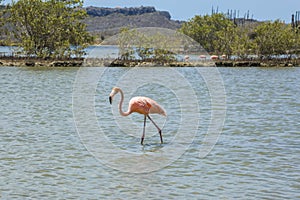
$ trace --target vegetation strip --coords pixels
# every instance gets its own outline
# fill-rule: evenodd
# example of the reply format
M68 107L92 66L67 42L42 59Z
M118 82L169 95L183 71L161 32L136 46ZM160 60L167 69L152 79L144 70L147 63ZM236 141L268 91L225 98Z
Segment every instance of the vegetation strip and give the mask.
M148 7L119 9L97 9L95 8L83 9L83 0L58 1L54 0L21 0L14 1L1 9L1 30L2 36L5 35L6 42L14 44L20 48L15 53L15 58L2 56L0 65L44 66L81 66L83 61L73 60L74 57L82 59L85 54L86 47L94 43L97 36L92 36L87 29L87 24L83 22L88 16L87 12L100 16L108 16L119 13L125 16L140 15L158 12L152 7ZM299 12L292 16L292 24L286 24L278 20L263 22L259 22L252 19L247 23L247 21L230 17L222 13L213 12L212 15L196 16L184 23L180 23L181 27L177 31L190 37L203 46L203 48L217 59L212 61L218 66L299 66L300 42L300 31ZM132 62L134 59L131 52L124 48L125 41L119 41L120 48L119 59L111 63L112 66L119 65L144 65L158 64L176 66L187 66L192 65L188 62L184 61L178 61L174 53L169 50L147 46L138 48L136 52L140 57L137 61ZM160 16L170 20L170 15L166 12L160 12ZM130 33L129 28L122 28L121 33L125 31ZM146 60L155 58L151 63ZM56 59L50 63L49 59ZM102 15L104 11L106 14Z

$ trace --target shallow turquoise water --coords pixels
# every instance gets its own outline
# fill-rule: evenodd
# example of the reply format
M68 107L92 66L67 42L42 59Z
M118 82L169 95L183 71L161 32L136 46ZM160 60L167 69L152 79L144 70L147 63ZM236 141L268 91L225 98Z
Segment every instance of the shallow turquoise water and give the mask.
M197 98L196 102L199 107L199 124L195 134L190 143L183 143L188 149L177 159L165 166L159 166L157 170L146 173L129 173L113 168L90 151L91 147L84 143L84 133L78 133L75 125L73 92L78 68L24 68L4 67L0 68L0 170L0 198L5 199L17 198L54 199L180 199L231 199L235 198L248 199L300 199L300 145L300 127L299 123L300 113L300 95L299 90L300 68L218 68L223 79L226 93L226 115L223 130L213 150L204 158L199 158L199 152L211 119L211 97L206 83L195 68L184 68L176 69L189 83ZM125 68L109 68L98 78L94 98L95 116L108 141L122 150L144 156L160 154L169 146L174 145L174 139L182 123L182 114L196 112L179 104L178 91L185 91L178 79L166 76L164 82L173 83L178 90L171 90L163 84L146 84L138 86L136 91L131 94L125 94L126 99L131 96L147 94L164 106L168 114L167 119L153 115L153 117L163 129L165 144L159 145L159 138L154 127L148 122L144 148L139 143L142 129L143 117L134 113L129 119L131 123L124 123L124 118L117 118L117 97L111 109L107 99L112 87L121 81L131 69ZM189 135L188 131L193 132L193 124L187 123L184 134ZM127 159L119 159L118 164L125 167L131 161ZM105 144L98 143L97 132L95 132L95 148ZM113 158L117 152L107 148L107 153ZM97 68L89 68L92 73ZM153 160L159 164L162 160ZM125 102L124 109L128 108Z

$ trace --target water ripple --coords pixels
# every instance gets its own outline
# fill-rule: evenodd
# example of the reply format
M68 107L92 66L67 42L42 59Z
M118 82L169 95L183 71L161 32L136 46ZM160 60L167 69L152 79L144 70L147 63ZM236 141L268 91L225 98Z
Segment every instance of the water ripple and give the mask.
M227 97L227 115L224 128L217 144L211 153L202 160L197 156L210 121L211 110L209 93L201 76L192 68L183 68L178 70L189 80L197 95L200 108L200 127L189 148L179 159L162 169L151 173L139 174L130 174L111 169L92 156L85 148L77 134L74 124L72 110L72 91L77 69L55 68L57 69L7 68L3 67L0 71L0 113L0 199L7 199L119 199L227 199L299 199L300 179L300 142L299 127L300 109L299 83L300 72L299 68L278 68L274 69L254 68L220 68L225 85ZM95 99L96 112L100 127L107 132L112 143L127 151L143 154L154 154L162 149L155 128L147 126L146 144L143 148L139 143L143 119L138 115L133 115L132 119L138 128L129 135L119 130L112 118L111 108L107 101L107 96L118 78L129 69L123 68L113 68L106 72L107 76L101 77ZM164 93L173 104L164 103L164 98L158 98L165 106L169 116L165 123L163 118L156 118L160 124L164 124L163 132L166 141L165 146L171 145L180 125L180 109L177 105L176 95L166 90L162 93L152 93L158 97ZM150 93L154 90L148 85L142 87ZM119 163L124 164L129 161L124 159ZM170 77L165 77L178 84ZM144 92L140 90L135 95ZM130 125L125 125L130 131ZM165 88L161 86L161 92Z

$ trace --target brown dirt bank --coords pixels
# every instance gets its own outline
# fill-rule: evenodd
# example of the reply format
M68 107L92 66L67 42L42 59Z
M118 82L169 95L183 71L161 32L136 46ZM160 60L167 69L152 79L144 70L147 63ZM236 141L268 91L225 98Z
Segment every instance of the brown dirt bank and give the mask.
M29 67L76 67L82 66L84 59L82 58L59 59L45 59L37 58L19 57L1 57L0 60L0 66L4 66Z
M297 59L277 59L259 60L219 60L215 62L217 67L299 67L300 65L300 60L299 58Z
M92 59L77 58L63 59L49 59L17 57L0 57L0 66L31 67L82 67L80 66L91 67L103 66L112 67L132 67L139 66L137 67L158 66L181 67L208 67L212 66L223 67L300 67L300 58L296 59L281 59L259 60L210 60L190 62L180 61L165 62L163 61L153 61L131 60L120 60L118 59L114 60Z

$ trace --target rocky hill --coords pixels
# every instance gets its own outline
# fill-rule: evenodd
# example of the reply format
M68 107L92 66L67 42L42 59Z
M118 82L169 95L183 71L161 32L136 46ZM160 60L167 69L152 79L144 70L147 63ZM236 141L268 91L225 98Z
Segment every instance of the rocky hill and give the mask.
M86 8L87 14L91 16L96 16L100 17L105 16L112 14L118 13L122 14L126 16L131 15L141 15L147 13L153 13L158 12L163 15L170 19L171 17L168 11L155 11L157 10L153 7L147 6L149 7L140 6L142 7L132 7L126 8L128 7L122 8L119 7L115 8L99 7L95 7L91 6Z
M100 41L119 32L120 28L125 27L129 28L150 27L160 27L172 29L177 29L181 27L182 21L171 20L171 15L166 11L158 11L153 7L145 7L141 7L121 8L113 8L93 7L89 7L85 8L88 14L88 18L84 21L87 25L87 30L100 39Z

